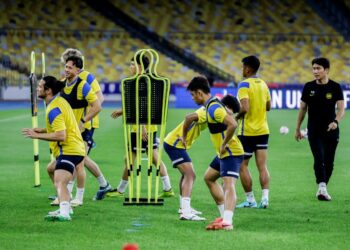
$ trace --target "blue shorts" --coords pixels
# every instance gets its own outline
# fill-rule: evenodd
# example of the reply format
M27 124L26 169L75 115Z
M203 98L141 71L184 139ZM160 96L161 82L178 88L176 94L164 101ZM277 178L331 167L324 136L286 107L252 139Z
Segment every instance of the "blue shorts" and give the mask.
M186 162L191 162L191 160L185 149L180 149L170 145L164 142L164 149L165 151L168 155L172 162L174 168L176 168L178 164L179 165Z
M254 152L257 150L267 150L268 146L269 134L265 134L267 135L251 136L245 136L239 135L238 137L242 144L244 149L244 159L248 159L252 157Z
M67 171L73 174L76 166L83 161L84 157L85 156L67 155L59 155L56 159L56 165L55 170L62 169Z
M92 147L94 143L93 136L94 132L94 128L89 129L85 129L82 133L82 135L81 133L83 140L87 143L88 149L88 153L86 154L89 154Z
M137 147L135 146L137 145L136 140L136 133L131 132L131 142L132 152L136 152ZM141 144L141 152L146 152L147 149L148 151L148 141L143 141L142 139ZM158 148L158 144L156 138L156 132L153 132L153 141L152 146L153 144L153 149L154 149Z
M233 177L237 179L239 178L240 167L243 160L243 155L238 155L240 156L229 156L222 159L220 159L217 155L210 164L210 167L214 169L219 172L221 177L225 177L228 176Z
M212 161L209 166L219 172L220 172L220 160L218 156L216 156Z
M239 177L240 167L243 160L243 155L238 155L240 156L229 156L222 159L220 159L220 176L223 177L229 176L238 179Z

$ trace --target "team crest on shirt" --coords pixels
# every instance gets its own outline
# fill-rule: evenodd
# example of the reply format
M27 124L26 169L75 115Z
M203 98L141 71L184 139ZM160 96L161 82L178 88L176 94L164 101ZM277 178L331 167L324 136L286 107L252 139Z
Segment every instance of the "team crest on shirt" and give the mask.
M310 91L310 96L314 96L315 95L315 91L313 90Z
M326 93L326 99L332 99L332 93Z

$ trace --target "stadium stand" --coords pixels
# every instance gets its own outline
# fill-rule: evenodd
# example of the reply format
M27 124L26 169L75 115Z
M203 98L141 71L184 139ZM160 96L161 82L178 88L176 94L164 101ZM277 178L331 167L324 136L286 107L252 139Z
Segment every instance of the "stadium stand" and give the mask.
M349 80L350 72L346 69L350 64L350 46L336 30L317 15L313 9L301 1L270 1L266 0L254 1L203 1L199 0L189 1L129 0L113 0L114 5L136 20L147 25L148 29L157 33L187 51L235 76L240 80L241 70L240 58L253 53L262 59L260 74L267 82L284 83L302 83L310 79L310 61L313 57L322 55L330 58L332 64L331 77L340 82ZM45 52L47 60L47 72L56 75L62 74L63 67L59 59L61 53L68 47L79 48L85 54L86 66L101 82L118 81L129 74L129 60L137 49L149 47L82 1L77 4L61 0L47 1L37 1L6 0L0 2L0 24L0 42L1 56L8 56L13 64L23 65L28 68L30 51ZM170 77L173 82L186 82L198 73L161 53L161 62L159 72ZM35 9L35 16L31 13ZM7 67L2 67L2 71Z

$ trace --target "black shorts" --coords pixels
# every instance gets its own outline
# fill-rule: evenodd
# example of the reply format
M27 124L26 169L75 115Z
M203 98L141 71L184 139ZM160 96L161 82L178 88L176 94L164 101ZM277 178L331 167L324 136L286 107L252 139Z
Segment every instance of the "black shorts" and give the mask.
M62 169L67 171L73 174L76 166L83 161L84 157L85 156L67 155L59 155L56 159L56 165L55 170Z
M135 146L137 145L136 140L136 133L131 133L131 142L132 152L136 152L137 147ZM147 149L148 151L148 141L143 141L141 138L142 142L141 149L142 152L146 152ZM156 132L153 132L153 140L152 144L153 148L154 149L158 148L158 145L156 137Z
M244 149L244 159L248 159L252 157L254 152L258 150L266 150L268 147L269 134L265 134L267 135L251 136L245 136L239 135L238 137L242 144Z
M93 136L94 132L94 128L89 129L85 129L81 134L83 139L87 144L88 148L88 153L87 153L88 155L94 143Z

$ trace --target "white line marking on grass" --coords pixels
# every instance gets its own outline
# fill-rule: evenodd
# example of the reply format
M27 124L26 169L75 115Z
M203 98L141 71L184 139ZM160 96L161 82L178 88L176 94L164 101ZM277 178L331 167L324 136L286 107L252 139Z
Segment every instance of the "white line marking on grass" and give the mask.
M25 118L32 118L28 115L19 115L21 116L16 116L8 118L2 119L0 119L0 123L11 122L17 120L21 120Z

